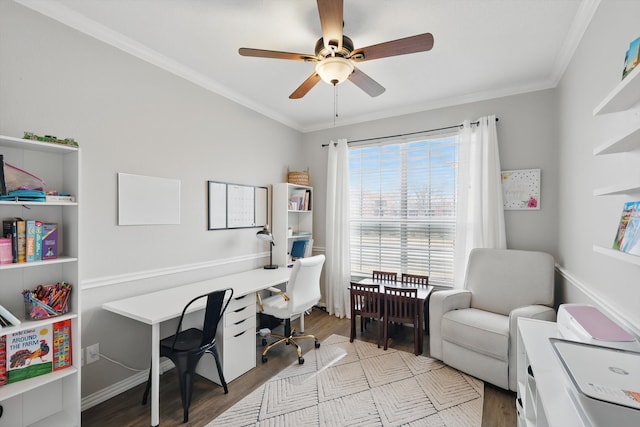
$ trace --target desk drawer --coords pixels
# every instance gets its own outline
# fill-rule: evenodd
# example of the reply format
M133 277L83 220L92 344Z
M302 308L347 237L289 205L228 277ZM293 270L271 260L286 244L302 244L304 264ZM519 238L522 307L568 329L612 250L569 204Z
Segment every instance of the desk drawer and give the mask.
M235 323L225 326L223 334L225 340L231 338L236 335L240 332L246 330L255 335L256 331L256 318L255 313L249 313L250 316L239 319Z
M255 293L251 293L245 295L233 298L229 305L227 309L227 313L237 310L237 309L251 305L255 305L256 301Z
M229 327L233 326L244 319L251 317L255 317L256 310L255 305L255 294L252 294L241 297L241 299L235 300L235 299L230 303L224 316L224 326ZM254 321L254 328L255 326L255 319Z

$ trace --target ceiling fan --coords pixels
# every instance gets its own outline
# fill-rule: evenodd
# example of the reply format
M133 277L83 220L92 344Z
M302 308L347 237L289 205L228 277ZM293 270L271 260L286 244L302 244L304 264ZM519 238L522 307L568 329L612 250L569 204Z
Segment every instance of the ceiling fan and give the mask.
M413 36L377 44L362 48L355 48L351 39L343 34L343 0L317 0L322 32L322 37L315 43L315 54L304 54L249 48L239 48L239 54L243 56L281 59L311 62L316 62L315 70L288 98L297 99L304 97L321 79L334 86L348 79L373 98L385 92L385 88L355 66L355 63L376 59L432 50L434 40L432 34L428 33Z

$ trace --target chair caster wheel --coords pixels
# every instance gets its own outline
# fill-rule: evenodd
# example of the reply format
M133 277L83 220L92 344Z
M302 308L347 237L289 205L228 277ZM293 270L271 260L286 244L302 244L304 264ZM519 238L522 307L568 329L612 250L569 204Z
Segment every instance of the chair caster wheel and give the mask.
M315 344L314 343L316 349L320 347L320 342L318 341L316 341Z
M265 355L262 355L261 359L262 363L266 363L268 359Z
M262 345L263 347L267 345L267 341L264 337L262 340Z
M303 357L299 357L298 360L299 364L304 364L304 359Z

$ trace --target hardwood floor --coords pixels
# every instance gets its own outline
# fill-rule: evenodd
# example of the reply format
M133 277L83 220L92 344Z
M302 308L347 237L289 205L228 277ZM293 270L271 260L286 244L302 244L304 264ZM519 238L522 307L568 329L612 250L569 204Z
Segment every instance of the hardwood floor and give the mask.
M160 382L160 423L162 427L180 426L187 427L203 426L281 370L297 360L295 353L289 346L279 346L270 351L268 362L264 364L260 362L261 347L259 338L256 338L256 347L257 367L229 383L229 393L225 396L222 387L200 377L196 378L192 402L189 412L189 423L182 423L182 411L179 387L174 368L162 375ZM141 406L144 384L141 384L82 413L82 426L87 427L103 427L107 426L128 427L150 426L150 406ZM485 391L482 427L512 427L516 425L515 394L485 383ZM315 308L305 320L305 329L318 337L322 341L333 333L349 337L350 325L349 319L339 319ZM403 327L389 346L412 353L413 349L413 335L409 327ZM362 336L358 333L358 339L375 343L375 328L369 327ZM302 343L304 352L314 351L312 339ZM426 335L424 355L429 357L428 346L428 338Z

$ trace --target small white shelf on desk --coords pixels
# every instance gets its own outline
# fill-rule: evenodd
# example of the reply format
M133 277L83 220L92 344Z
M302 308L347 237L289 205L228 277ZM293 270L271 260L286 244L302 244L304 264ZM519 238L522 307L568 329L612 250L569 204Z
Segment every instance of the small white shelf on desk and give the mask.
M623 111L635 105L638 101L638 93L640 93L640 67L636 67L631 73L624 78L594 110L593 114L596 115Z
M640 256L631 255L624 252L604 247L598 245L594 245L593 248L594 252L596 252L622 261L640 266Z

